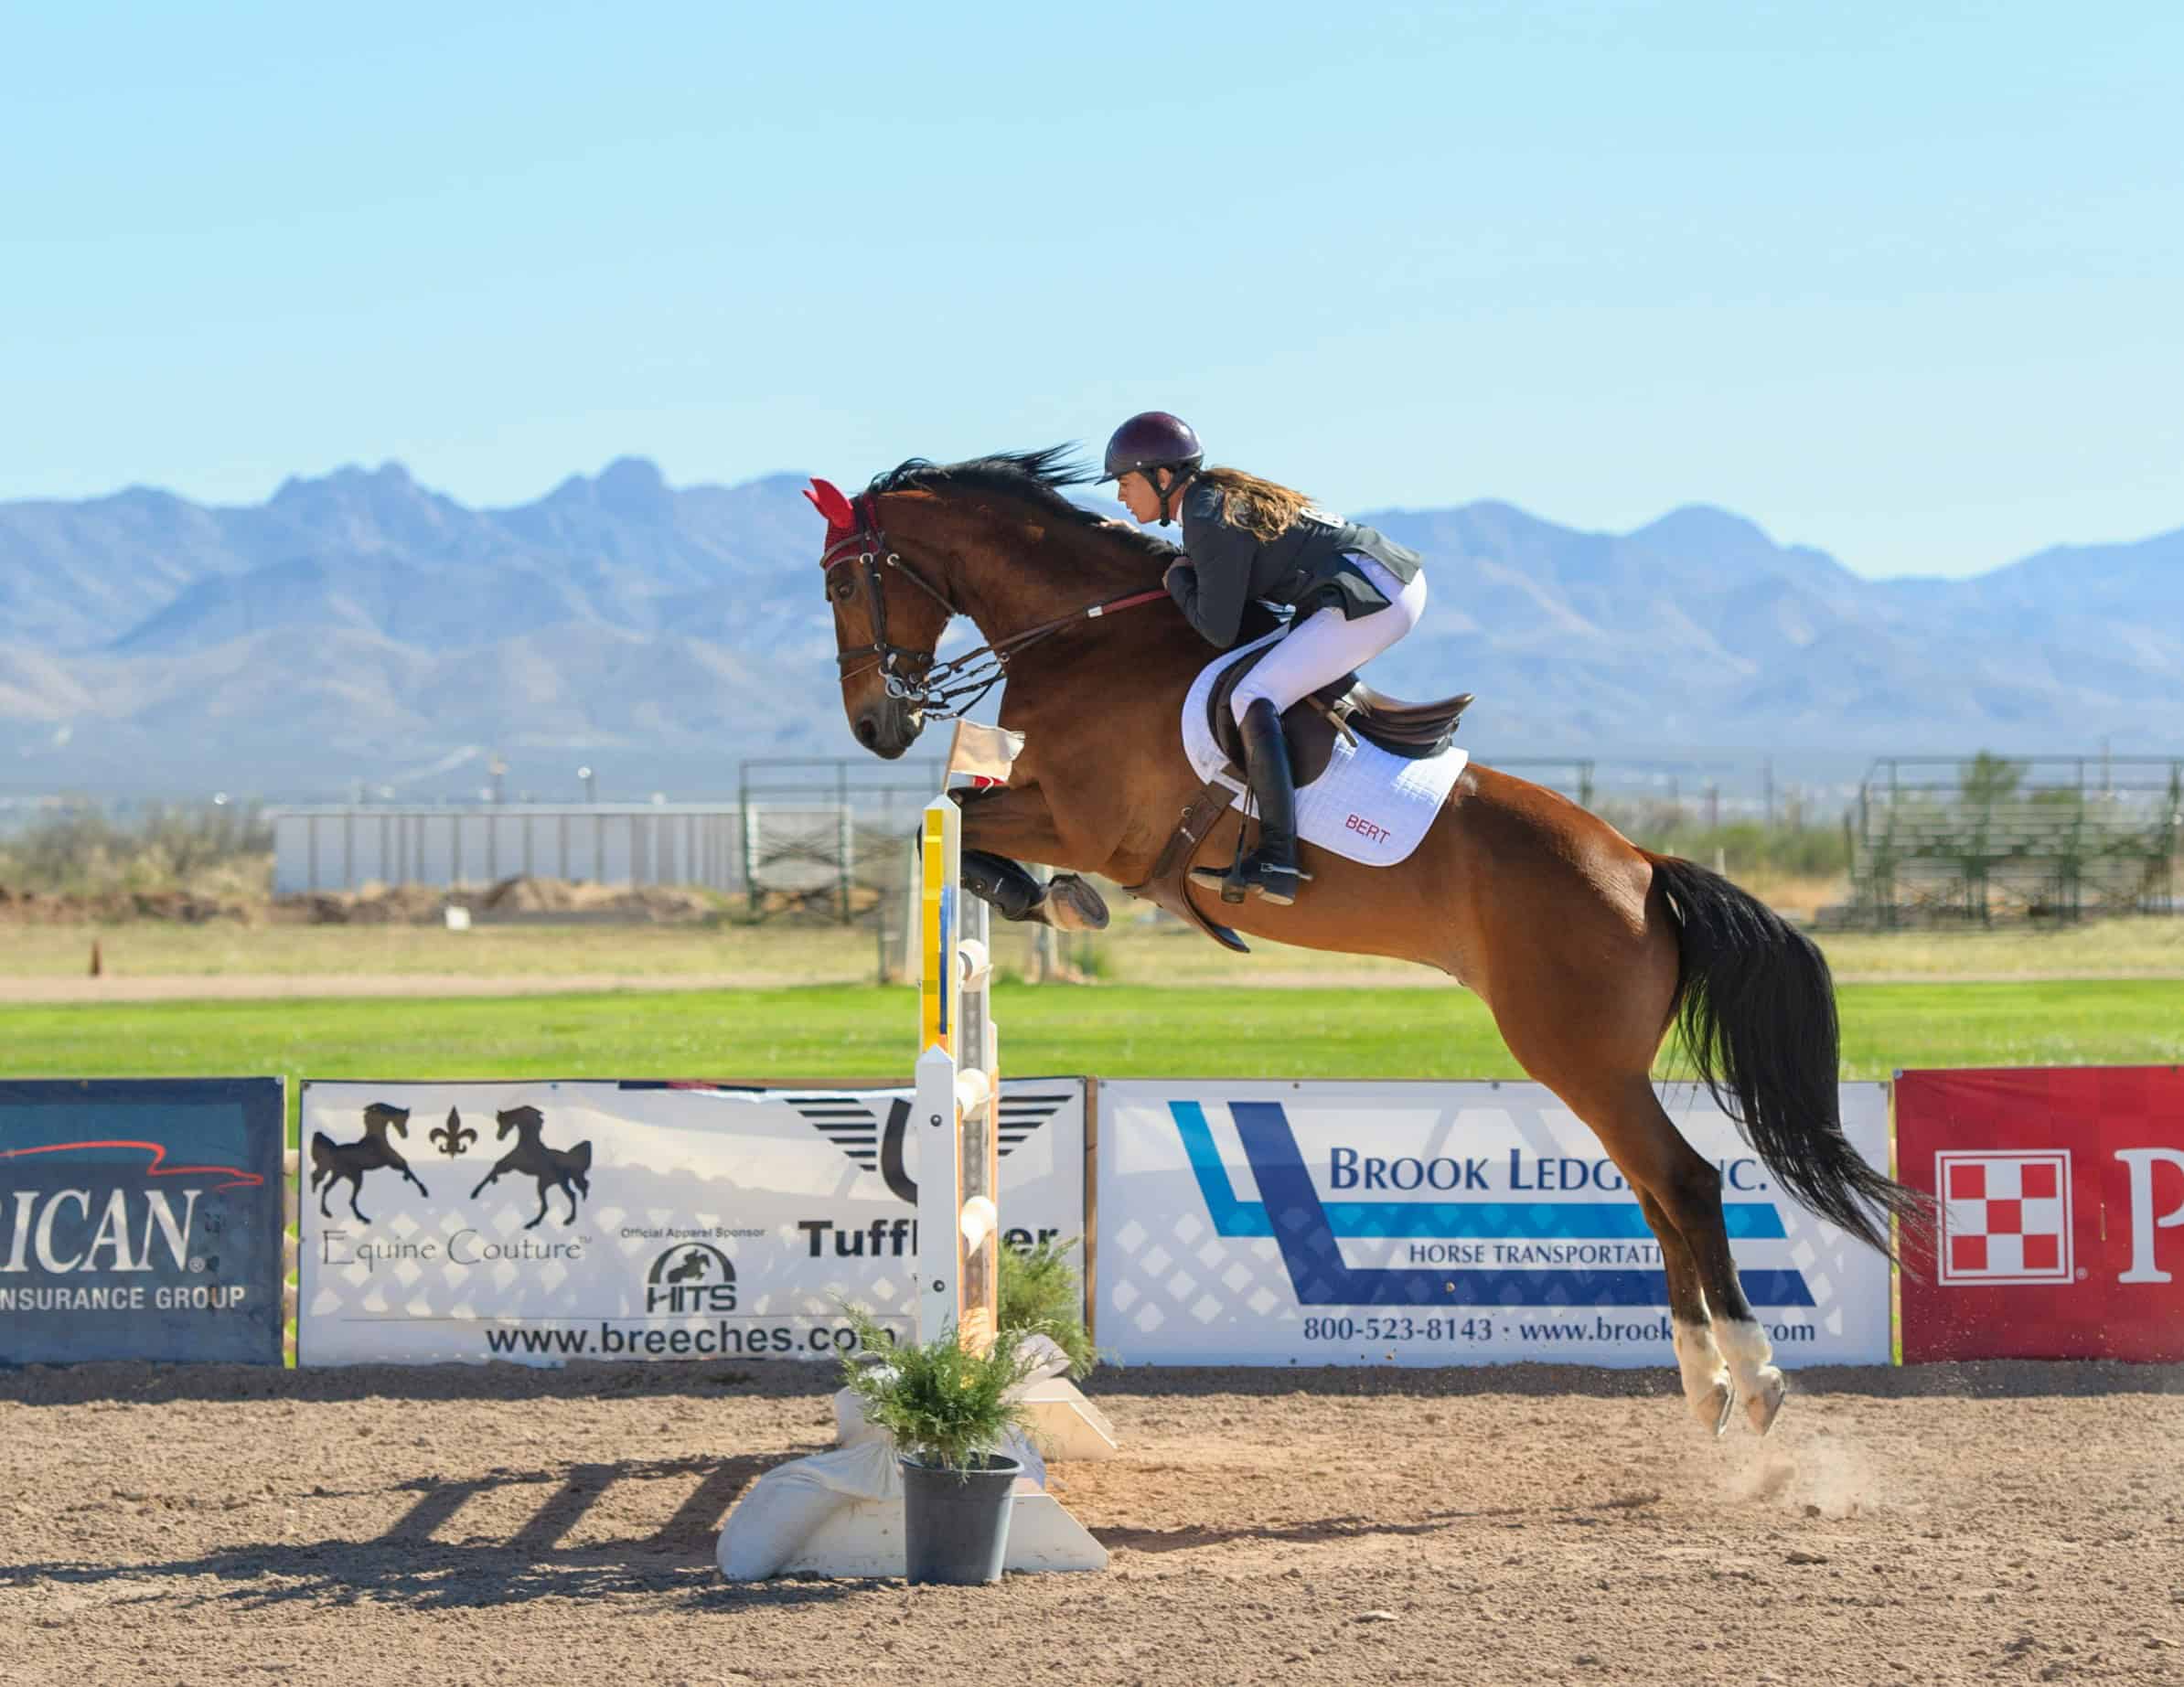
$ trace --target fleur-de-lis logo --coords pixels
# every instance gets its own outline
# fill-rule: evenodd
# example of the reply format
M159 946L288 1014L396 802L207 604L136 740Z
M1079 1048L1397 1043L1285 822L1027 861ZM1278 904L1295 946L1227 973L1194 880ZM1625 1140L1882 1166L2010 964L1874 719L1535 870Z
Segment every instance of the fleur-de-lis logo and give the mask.
M448 1158L458 1158L468 1144L477 1139L477 1132L462 1125L458 1109L451 1107L445 1124L430 1131L431 1139L441 1144L441 1151Z

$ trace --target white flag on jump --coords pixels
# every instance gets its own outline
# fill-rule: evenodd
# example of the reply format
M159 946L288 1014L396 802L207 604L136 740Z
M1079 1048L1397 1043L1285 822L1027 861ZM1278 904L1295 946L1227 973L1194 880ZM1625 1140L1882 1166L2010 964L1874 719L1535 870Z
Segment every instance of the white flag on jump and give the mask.
M956 722L946 769L947 774L967 774L977 787L1005 785L1014 761L1021 753L1024 742L1022 735L1007 730L960 720Z

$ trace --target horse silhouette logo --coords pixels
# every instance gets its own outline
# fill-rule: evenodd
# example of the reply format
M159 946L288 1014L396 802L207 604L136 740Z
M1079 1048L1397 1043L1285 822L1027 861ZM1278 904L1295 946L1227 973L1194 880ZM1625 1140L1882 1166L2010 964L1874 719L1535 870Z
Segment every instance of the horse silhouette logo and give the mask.
M337 1144L321 1130L314 1132L311 1143L312 1190L319 1192L321 1215L330 1217L326 1200L335 1183L346 1180L351 1184L350 1203L352 1212L361 1223L372 1223L357 1203L365 1174L378 1169L394 1169L428 1198L430 1193L410 1168L402 1154L386 1139L389 1129L406 1138L409 1110L374 1102L363 1110L365 1136L354 1143Z
M677 1316L733 1313L737 1308L737 1281L733 1263L718 1248L707 1243L694 1242L671 1245L655 1258L647 1276L647 1313L663 1312Z
M592 1147L588 1139L564 1150L552 1148L542 1142L543 1116L534 1107L524 1105L498 1112L497 1140L505 1139L512 1131L519 1137L517 1146L505 1154L471 1193L474 1201L504 1173L513 1171L533 1176L537 1184L540 1211L523 1228L534 1228L547 1216L549 1191L558 1187L569 1199L570 1212L564 1224L573 1224L578 1212L578 1192L589 1196L588 1172L592 1163Z

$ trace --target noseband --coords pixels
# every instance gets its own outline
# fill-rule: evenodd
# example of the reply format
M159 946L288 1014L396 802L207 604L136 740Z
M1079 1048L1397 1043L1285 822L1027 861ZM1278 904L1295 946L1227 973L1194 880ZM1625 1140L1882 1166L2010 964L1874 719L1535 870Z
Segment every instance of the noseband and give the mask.
M964 612L903 559L887 541L869 493L851 502L856 525L844 537L830 544L820 561L830 593L834 571L852 564L862 569L870 602L874 641L837 654L843 682L876 668L882 672L887 695L931 721L959 719L1005 678L1012 657L1079 620L1097 618L1117 610L1169 599L1163 587L1096 603L1020 632L945 662L936 661L934 652L911 649L889 641L883 570L894 570L940 606L951 619ZM905 671L905 664L917 664L915 671Z

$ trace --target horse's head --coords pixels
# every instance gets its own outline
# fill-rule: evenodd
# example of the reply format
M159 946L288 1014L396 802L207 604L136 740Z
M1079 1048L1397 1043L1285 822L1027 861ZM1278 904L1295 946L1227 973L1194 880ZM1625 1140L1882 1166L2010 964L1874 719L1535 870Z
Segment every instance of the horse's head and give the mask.
M983 650L936 663L935 650L952 616L965 614L1004 656L1027 633L1050 621L1057 625L1103 598L1151 585L1169 554L1070 501L1065 491L1091 478L1065 445L939 464L915 458L878 477L854 500L821 479L805 494L829 524L821 563L836 627L845 710L859 742L886 759L903 755L928 720L955 718L997 682L1003 662Z
M828 523L821 564L836 631L844 709L853 733L863 746L887 760L901 757L915 741L924 724L917 683L931 667L937 645L950 617L951 605L894 548L881 526L875 491L851 500L828 481L814 479L806 495Z
M390 1127L398 1135L406 1138L409 1111L382 1103L374 1103L367 1105L364 1116L368 1131L374 1130L381 1134Z
M535 1107L523 1105L497 1112L498 1127L496 1140L503 1139L512 1132L521 1131L527 1126L536 1129L542 1125L542 1115Z

